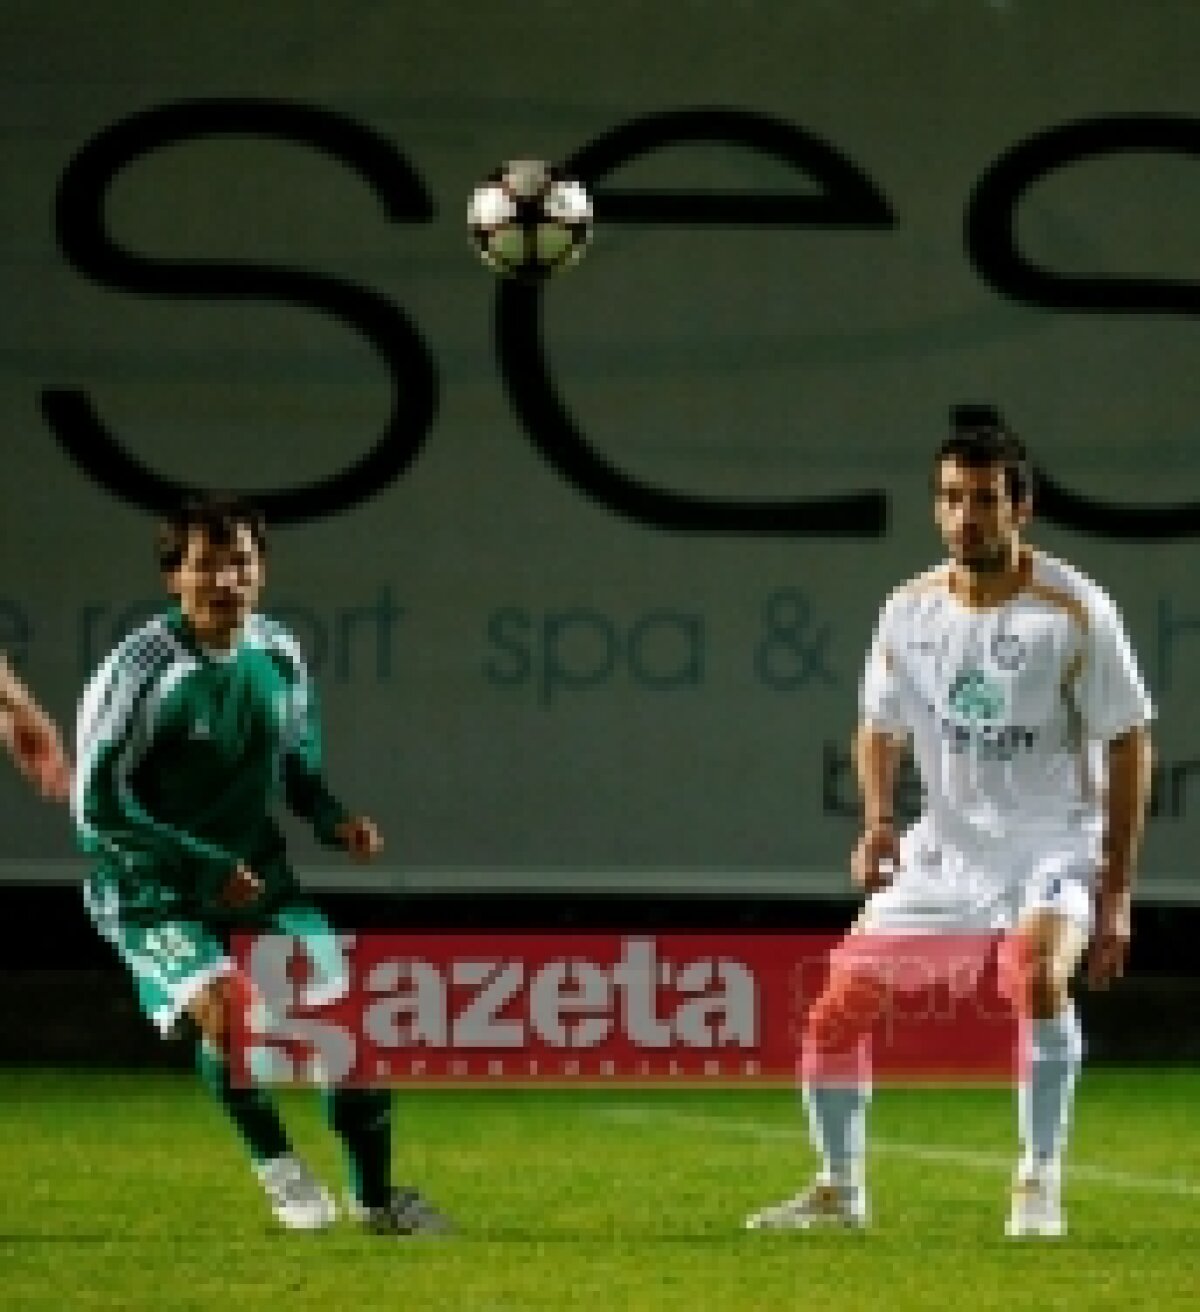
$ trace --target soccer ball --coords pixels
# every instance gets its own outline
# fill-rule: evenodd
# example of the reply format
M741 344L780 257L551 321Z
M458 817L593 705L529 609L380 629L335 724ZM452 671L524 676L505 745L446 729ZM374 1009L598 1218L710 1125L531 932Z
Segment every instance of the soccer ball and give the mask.
M471 194L468 207L468 224L472 243L486 265L502 276L536 281L579 262L590 241L592 230L592 205L585 187L550 164L535 160L512 160L488 176Z

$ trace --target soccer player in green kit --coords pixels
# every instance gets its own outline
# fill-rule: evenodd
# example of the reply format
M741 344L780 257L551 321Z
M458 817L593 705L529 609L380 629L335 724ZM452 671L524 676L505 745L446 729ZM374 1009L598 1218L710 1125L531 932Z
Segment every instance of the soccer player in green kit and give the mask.
M338 1216L334 1198L294 1153L272 1099L263 1087L235 1087L229 1076L227 1046L241 985L227 951L228 934L237 929L262 930L300 937L321 977L335 980L343 965L337 937L322 913L299 896L273 811L278 800L311 824L320 842L367 861L382 851L382 837L372 820L349 813L328 791L321 774L321 746L314 691L296 642L286 629L254 610L265 579L265 528L261 514L244 502L211 498L190 503L159 525L158 551L164 581L177 603L125 638L99 667L80 702L73 808L82 847L96 862L84 888L89 916L132 972L142 1009L165 1036L189 1025L197 1034L198 1073L240 1133L278 1221L290 1229L322 1229ZM347 1212L374 1232L401 1235L444 1231L448 1223L413 1190L391 1185L391 1092L387 1089L333 1088L322 1091L330 1127L341 1141L348 1168Z

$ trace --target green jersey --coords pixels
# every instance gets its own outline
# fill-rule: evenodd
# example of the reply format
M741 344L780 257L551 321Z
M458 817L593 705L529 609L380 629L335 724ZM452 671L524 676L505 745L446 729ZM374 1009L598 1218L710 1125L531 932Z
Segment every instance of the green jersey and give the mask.
M155 919L180 915L252 920L285 902L295 882L284 853L284 839L273 815L280 800L312 824L320 842L335 846L334 828L348 815L326 788L321 775L321 748L315 693L296 641L284 627L257 613L248 618L237 645L227 654L200 648L177 607L147 622L118 645L91 680L80 702L73 809L82 848L98 860L87 890L125 918ZM247 865L266 885L264 896L242 914L223 910L216 901L218 892L238 864Z

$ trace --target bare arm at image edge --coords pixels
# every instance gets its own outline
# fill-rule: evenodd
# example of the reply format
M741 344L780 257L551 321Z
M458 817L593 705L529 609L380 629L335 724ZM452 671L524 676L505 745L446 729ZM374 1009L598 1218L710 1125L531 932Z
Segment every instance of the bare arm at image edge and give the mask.
M67 800L70 788L70 766L58 728L13 671L4 656L0 653L0 740L16 767L45 797L60 801Z

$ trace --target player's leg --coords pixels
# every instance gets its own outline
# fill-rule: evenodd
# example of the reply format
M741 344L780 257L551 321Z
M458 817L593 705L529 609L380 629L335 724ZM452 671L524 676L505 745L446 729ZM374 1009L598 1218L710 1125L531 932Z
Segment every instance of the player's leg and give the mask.
M322 1091L327 1121L341 1143L348 1175L347 1212L367 1229L377 1234L398 1236L448 1234L453 1226L414 1187L393 1185L391 1172L393 1099L391 1089L334 1087Z
M861 1227L868 1219L865 1167L868 1107L871 1095L870 1031L886 1007L892 1005L900 948L917 936L982 934L991 923L997 884L978 878L939 844L926 840L928 835L910 835L905 858L891 885L869 896L852 930L832 956L827 985L807 1016L802 1046L803 1094L813 1145L822 1162L815 1184L799 1196L748 1218L750 1228L804 1228L822 1221ZM927 956L931 964L939 959L935 951Z
M335 1199L292 1148L271 1093L252 1081L234 1081L231 1075L229 1046L239 1012L249 1004L249 988L244 977L233 970L211 981L188 1004L188 1014L199 1032L196 1057L199 1076L240 1136L250 1156L255 1174L266 1193L275 1218L286 1228L294 1230L321 1230L337 1220Z
M234 1009L246 1006L245 982L240 975L229 973L211 982L189 1003L188 1012L200 1033L197 1045L197 1069L202 1081L236 1129L250 1155L254 1170L268 1197L276 1219L289 1230L319 1230L336 1220L337 1208L332 1196L293 1150L271 1095L257 1084L235 1082L230 1074L228 1043L234 1028Z
M383 1207L391 1193L391 1090L348 1087L333 1084L320 1090L327 1123L339 1140L344 1154L351 1197L364 1209ZM345 991L348 967L338 934L320 910L306 904L292 904L273 914L269 931L299 942L307 961L305 1000L312 1005L324 998L335 998Z
M230 972L211 981L188 1003L187 1012L197 1029L196 1066L202 1082L231 1122L245 1145L256 1171L261 1172L271 1162L292 1152L291 1146L273 1100L266 1091L252 1084L238 1085L231 1079L228 1056L228 1045L234 1007L239 1005L236 986L237 977Z
M332 1085L320 1091L327 1123L341 1144L347 1175L347 1208L350 1214L374 1231L393 1234L442 1233L449 1229L448 1223L413 1189L392 1184L392 1127L393 1099L391 1089ZM318 908L296 903L281 909L272 918L273 931L301 940L311 971L306 993L310 1002L323 997L338 997L345 989L348 965L339 935Z
M869 949L870 934L860 931L852 933L832 955L826 988L808 1013L802 1043L802 1090L812 1138L822 1163L821 1180L861 1193L865 1181L866 1114L870 1095L870 1030L887 1004L887 977Z
M187 1012L199 1032L196 1056L198 1072L202 1081L235 1128L250 1156L256 1176L262 1185L277 1221L290 1230L320 1230L332 1224L338 1214L332 1195L293 1151L274 1100L267 1090L252 1082L235 1082L230 1074L229 1039L235 1031L235 1009L246 1007L249 998L244 977L232 971L213 980L190 1001Z
M870 936L852 932L831 955L826 986L806 1016L801 1052L802 1094L812 1143L821 1163L816 1180L801 1194L749 1216L745 1224L751 1229L804 1229L823 1224L862 1228L868 1221L865 1169L867 1107L870 1099L869 1031L886 1003L886 982L870 952L863 950Z
M1050 911L1040 911L1026 919L1017 931L1020 968L1026 979L1026 995L1022 1016L1027 1032L1027 1067L1019 1086L1019 1118L1024 1161L1031 1169L1059 1169L1069 1132L1072 1100L1082 1056L1082 1037L1069 985L1086 943L1086 933L1076 922Z
M141 1009L164 1037L176 1036L189 1020L196 1031L196 1066L201 1079L234 1126L245 1145L278 1219L291 1228L316 1228L332 1220L332 1199L324 1195L293 1156L285 1131L270 1097L260 1088L235 1086L228 1075L227 1050L237 978L222 939L204 924L182 918L142 924L122 916L118 900L100 879L91 879L85 889L85 905L99 932L110 942L133 976Z
M1069 1134L1074 1094L1083 1052L1082 1035L1069 987L1087 942L1090 912L1090 890L1085 880L1059 873L1037 880L1033 895L1027 899L1016 930L1005 945L1005 987L1018 1006L1022 1021L1025 1058L1017 1092L1018 1122L1022 1150L1007 1230L1010 1235L1059 1235L1065 1230L1061 1206L1062 1161Z

